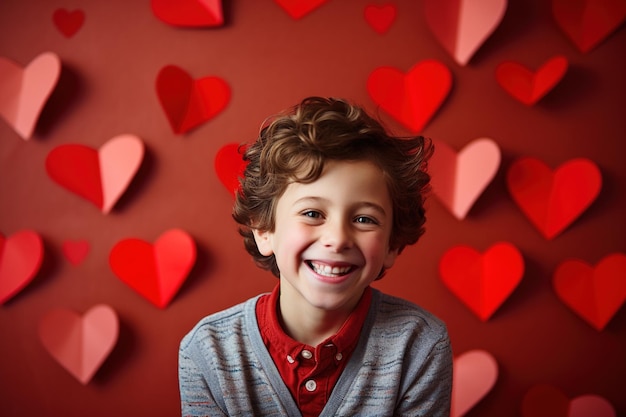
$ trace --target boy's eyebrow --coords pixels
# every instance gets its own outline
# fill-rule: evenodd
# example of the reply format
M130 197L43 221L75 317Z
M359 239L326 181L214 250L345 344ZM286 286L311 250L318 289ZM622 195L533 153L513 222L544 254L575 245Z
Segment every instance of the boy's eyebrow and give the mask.
M362 201L353 205L360 208L365 207L373 209L379 212L382 216L387 216L387 213L384 208L380 205L376 203L368 201ZM297 204L316 203L323 202L327 203L330 200L323 197L311 196L308 196L297 199L293 204Z

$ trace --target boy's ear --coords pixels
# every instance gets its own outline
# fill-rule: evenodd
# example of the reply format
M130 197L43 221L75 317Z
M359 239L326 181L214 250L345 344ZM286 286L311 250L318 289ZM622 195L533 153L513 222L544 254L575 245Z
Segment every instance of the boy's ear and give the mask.
M397 249L390 249L387 254L384 260L384 268L387 269L391 268L395 262L396 259L399 254L399 250Z
M266 231L261 231L257 229L252 230L254 236L257 247L260 253L264 256L269 256L273 254L272 244L271 243L271 233Z

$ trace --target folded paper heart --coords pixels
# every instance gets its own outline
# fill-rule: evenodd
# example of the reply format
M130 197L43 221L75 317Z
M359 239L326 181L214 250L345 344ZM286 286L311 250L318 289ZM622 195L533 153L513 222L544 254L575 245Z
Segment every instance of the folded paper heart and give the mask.
M11 127L25 140L30 139L34 131L38 119L43 108L57 84L61 73L61 62L58 56L50 51L39 55L24 68L4 57L0 57L0 114Z
M429 170L433 192L446 208L458 219L464 219L474 203L494 178L500 165L501 153L497 144L489 138L480 138L469 143L458 153L444 142L433 140L435 151L429 162Z
M289 16L296 20L302 18L321 6L329 0L274 0L283 10L287 12Z
M396 18L397 12L396 4L388 3L383 5L367 4L364 10L364 17L369 26L375 31L380 34L384 34L389 30Z
M482 350L473 350L464 353L454 358L453 363L453 377L451 410L450 417L460 417L465 415L469 411L483 398L489 393L497 381L498 375L498 365L496 361L489 352Z
M153 13L158 19L170 25L182 27L211 27L222 26L224 22L222 7L222 0L151 0L151 6Z
M586 53L592 50L618 28L626 18L626 2L622 0L552 0L552 12L557 24L582 53Z
M496 69L496 79L498 83L506 92L519 101L529 106L533 105L537 102L556 86L561 80L567 71L568 65L567 59L563 56L556 56L546 61L535 73L515 61L506 61L499 64Z
M522 417L616 417L616 413L611 403L601 396L595 395L582 395L571 400L561 391L557 388L547 384L541 384L532 387L524 396L521 406L521 413Z
M7 237L0 234L0 306L17 294L33 280L40 268L43 260L44 250L41 237L36 232L28 230L24 230Z
M65 257L71 264L75 266L80 264L85 258L88 255L90 248L89 242L85 240L79 240L75 241L71 240L67 240L62 243L62 251Z
M196 248L194 240L185 231L178 229L172 229L162 234L153 245L137 238L130 238L122 240L113 247L109 256L109 263L112 270L118 278L142 296L159 308L165 308L176 294L186 279L196 260Z
M181 68L171 65L162 68L157 76L156 85L157 95L174 132L178 134L184 133L215 117L225 109L230 100L231 94L229 85L222 78L211 76L195 80Z
M240 150L240 145L232 143L233 144L228 144L219 149L216 155L214 165L217 176L220 181L231 195L234 197L240 186L239 180L243 175L246 165Z
M589 207L599 194L602 183L601 173L597 165L588 159L580 158L573 159L564 163L553 172L545 163L535 158L521 158L512 164L507 173L507 184L510 194L517 205L546 239L552 239L561 233Z
M444 253L439 264L440 277L449 290L458 298L482 321L487 321L511 294L521 281L524 273L524 260L518 249L512 244L505 242L500 242L493 245L482 254L469 246L461 245L453 247Z
M452 76L450 70L441 62L434 60L425 60L416 64L405 74L396 68L388 67L381 67L374 70L369 76L367 82L367 90L373 101L394 118L414 133L419 133L434 115L450 92L452 84Z
M48 155L46 159L46 169L49 176L61 186L93 203L105 214L109 213L118 200L125 191L138 170L144 155L144 144L136 135L124 134L112 138L98 149L94 149L88 146L79 144L69 144L57 146Z
M475 53L491 35L503 19L507 6L507 0L426 0L424 4L426 21L430 29L444 48L455 60L459 64L463 66L467 64Z
M626 301L626 254L616 253L607 256L595 265L591 266L580 260L573 259L561 263L555 271L553 278L553 285L556 293L561 300L565 304L599 332L603 329Z
M75 35L79 31L83 24L85 19L85 14L83 10L78 9L73 11L69 11L63 8L55 10L53 14L53 21L58 30L65 36L69 38Z
M44 315L39 324L39 337L44 347L53 358L74 377L84 385L90 381L112 351L117 342L119 333L119 321L116 313L110 306L102 304L94 306L81 316L74 312L63 308L56 309L49 311Z

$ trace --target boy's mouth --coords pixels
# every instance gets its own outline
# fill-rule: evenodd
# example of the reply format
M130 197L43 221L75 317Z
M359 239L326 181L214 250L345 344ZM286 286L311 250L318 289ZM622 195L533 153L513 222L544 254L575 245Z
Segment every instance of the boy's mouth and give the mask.
M349 265L333 266L327 264L314 261L306 261L306 263L316 274L327 277L337 277L345 275L352 271L355 267L353 265Z

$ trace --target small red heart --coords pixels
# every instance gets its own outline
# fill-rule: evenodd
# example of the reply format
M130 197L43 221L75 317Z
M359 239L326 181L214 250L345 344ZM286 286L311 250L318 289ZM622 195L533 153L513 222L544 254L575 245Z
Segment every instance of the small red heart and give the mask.
M84 11L79 9L71 11L61 8L54 11L53 16L53 21L58 30L65 36L69 38L75 35L81 28L85 20L85 15Z
M599 194L602 183L601 173L596 164L587 159L581 158L573 159L563 164L553 172L546 164L536 158L522 158L512 164L507 173L507 183L510 194L517 205L546 239L552 239L564 230L589 207Z
M222 26L224 22L221 0L151 0L151 7L154 15L162 21L170 25L184 27L209 27Z
M162 68L157 76L156 87L158 97L174 132L179 134L184 133L211 119L224 110L230 100L231 94L229 85L222 78L211 76L195 80L181 68L171 65Z
M328 1L329 0L275 0L276 3L282 8L294 19L299 19L307 15Z
M405 74L396 68L388 67L381 67L374 70L367 79L367 89L371 99L384 110L414 133L420 132L433 116L448 95L452 85L452 76L450 70L441 62L434 60L424 60L415 65Z
M563 56L556 56L546 61L535 73L518 63L511 61L506 61L499 64L496 69L496 80L503 89L513 97L526 105L531 106L537 102L558 84L565 74L568 67L568 60Z
M216 173L220 181L228 191L234 197L240 186L239 179L243 176L246 165L241 152L240 145L232 143L234 144L228 144L219 149L216 155L214 164Z
M564 303L597 330L601 331L626 301L626 255L618 253L604 257L594 268L581 260L568 260L559 265L554 274L553 279L554 288L558 296Z
M6 238L0 233L0 304L2 304L14 296L33 280L40 268L43 258L43 245L41 237L37 233L28 230L24 230L16 233Z
M80 264L85 259L89 252L90 248L89 242L85 240L71 241L73 240L67 240L62 243L62 251L67 260L73 265L76 266Z
M572 41L582 53L586 53L593 49L621 25L626 17L626 2L622 0L552 0L552 9L554 17L558 25Z
M369 26L379 34L383 34L387 32L395 20L396 19L397 11L395 4L391 3L388 3L380 6L373 4L367 5L364 10L364 17Z
M524 260L517 248L509 243L501 242L493 245L483 254L468 246L460 245L449 249L440 260L439 269L441 278L444 283L456 297L460 299L467 307L483 321L487 321L510 295L520 282L524 273Z
M611 403L601 396L590 394L579 396L570 400L562 391L548 384L541 384L531 387L524 396L521 406L521 413L522 417L616 417L616 413Z
M109 256L109 263L112 270L118 278L149 301L158 307L163 308L167 306L183 284L196 260L196 249L195 242L185 231L178 229L172 229L162 234L153 245L140 239L132 238L122 240L113 247Z

